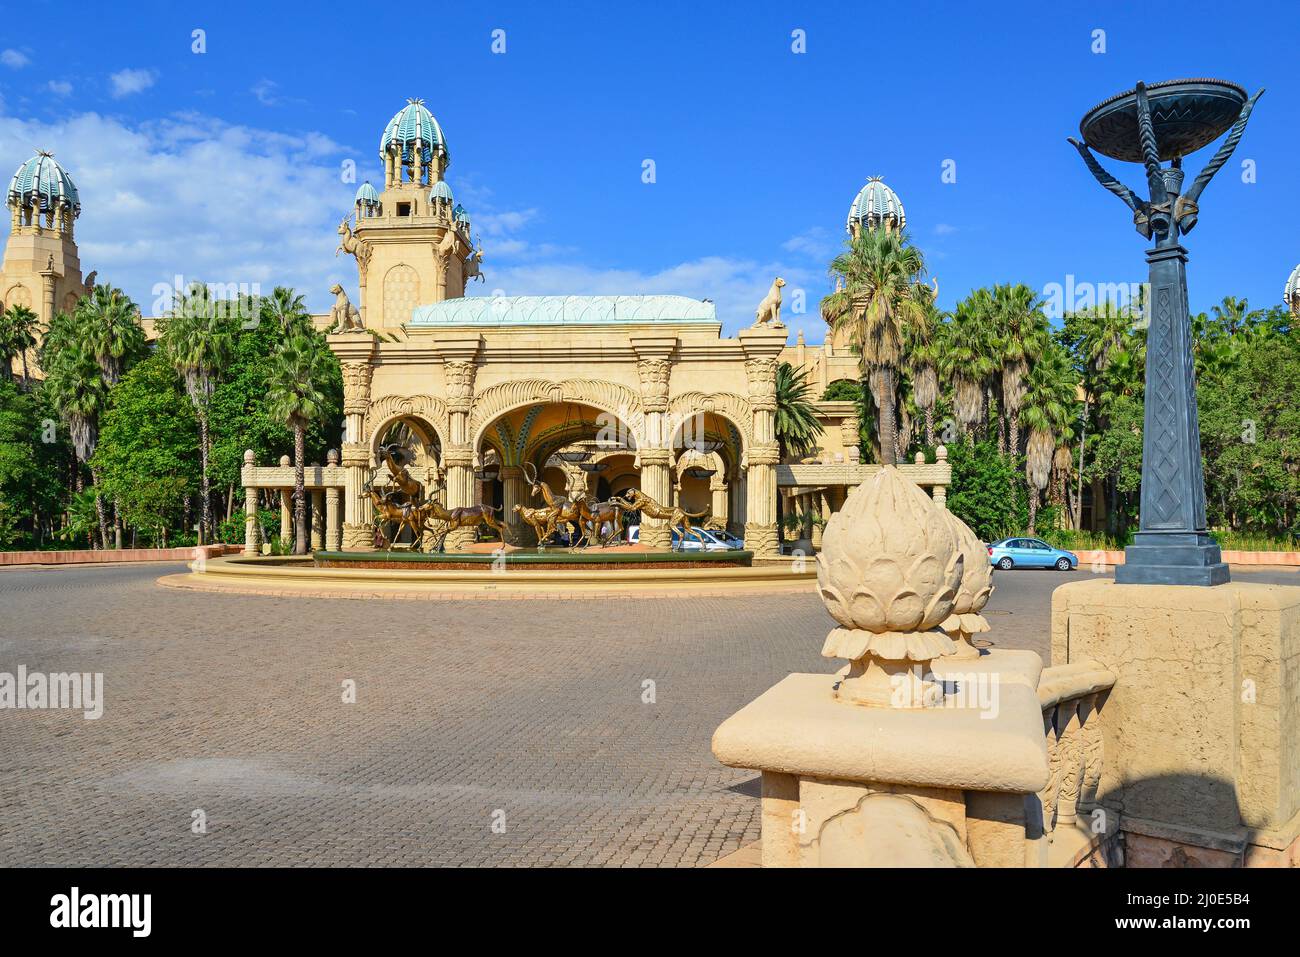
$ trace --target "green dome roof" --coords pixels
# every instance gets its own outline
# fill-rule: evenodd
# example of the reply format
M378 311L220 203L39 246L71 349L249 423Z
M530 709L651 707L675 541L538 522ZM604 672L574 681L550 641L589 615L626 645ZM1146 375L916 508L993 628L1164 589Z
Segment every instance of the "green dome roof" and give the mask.
M423 104L423 99L408 99L408 103L389 121L381 137L380 148L381 155L400 150L402 159L408 162L412 161L417 144L421 152L422 162L429 162L434 151L444 155L449 166L450 156L442 130L436 120Z
M460 204L456 204L453 209L453 220L456 222L470 223L470 218L466 210Z
M870 177L867 182L854 199L849 211L846 225L851 231L854 224L864 225L868 230L874 229L883 224L902 230L906 224L904 208L896 193L882 182L881 177Z
M42 212L60 208L71 209L74 216L78 216L81 210L78 192L71 178L49 152L41 151L21 165L11 179L7 194L8 205L30 206L33 191L39 193Z
M448 183L444 180L440 180L433 184L429 196L431 202L437 200L452 202L454 198L452 191Z
M358 188L355 198L355 202L360 204L373 206L379 204L380 200L379 194L372 184L367 180Z

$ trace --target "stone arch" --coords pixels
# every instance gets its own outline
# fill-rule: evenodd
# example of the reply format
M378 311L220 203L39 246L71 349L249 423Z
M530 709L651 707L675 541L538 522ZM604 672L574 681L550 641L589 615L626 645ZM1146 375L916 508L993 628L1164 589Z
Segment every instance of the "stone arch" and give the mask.
M436 439L440 448L447 448L450 428L448 410L445 402L437 397L426 395L406 396L387 396L371 404L363 422L363 434L373 456L376 445L386 428L396 420L404 418L418 420L425 424L431 434L429 440Z
M724 464L731 466L725 471L729 479L737 478L743 467L741 463L752 444L752 410L748 400L733 393L708 394L700 392L690 392L674 397L669 404L669 428L670 444L676 447L681 432L694 416L702 414L714 416L729 425L728 445L734 445L733 454L724 457Z
M419 276L414 267L404 263L399 263L390 268L384 275L383 284L383 324L387 326L397 326L410 321L412 310L420 303L420 285Z
M70 313L75 310L80 297L74 292L69 292L65 294L63 302L63 311Z
M522 379L502 383L485 389L475 397L469 424L469 431L473 449L481 446L486 431L499 417L527 405L572 403L585 405L614 416L632 433L631 438L637 447L644 445L644 414L639 393L626 386L603 380L569 379L558 382L541 379Z
M11 286L5 294L3 302L6 308L17 306L21 306L31 309L33 301L31 291L25 286L20 283Z

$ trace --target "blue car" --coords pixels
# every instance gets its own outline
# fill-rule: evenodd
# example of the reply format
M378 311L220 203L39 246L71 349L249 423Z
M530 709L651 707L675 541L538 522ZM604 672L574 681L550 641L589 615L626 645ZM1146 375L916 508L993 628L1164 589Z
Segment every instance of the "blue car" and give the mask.
M1055 548L1040 540L1031 538L1007 538L988 545L990 563L1003 571L1018 567L1029 568L1055 568L1061 571L1069 571L1077 568L1078 558L1073 552Z

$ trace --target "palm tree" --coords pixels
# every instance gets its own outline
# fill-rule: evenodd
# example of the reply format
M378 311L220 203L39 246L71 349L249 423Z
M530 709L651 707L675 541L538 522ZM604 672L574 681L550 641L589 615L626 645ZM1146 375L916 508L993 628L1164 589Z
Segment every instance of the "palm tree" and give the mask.
M1077 383L1067 351L1052 339L1043 341L1037 359L1026 375L1022 417L1029 434L1026 449L1025 475L1028 481L1028 535L1035 535L1040 494L1047 487L1063 438L1067 436L1072 422L1076 397Z
M36 335L40 328L39 317L28 307L21 305L13 305L0 316L0 359L6 379L12 380L11 358L15 356L21 358L23 387L25 391L30 385L27 351L35 347L37 342Z
M830 273L838 278L838 289L821 301L822 314L834 332L849 328L853 343L859 351L862 377L867 381L876 400L882 463L896 465L896 402L897 376L902 357L907 328L927 329L928 307L933 304L934 293L919 281L925 270L924 254L903 234L888 229L863 230L848 242L848 249L831 262Z
M310 321L310 314L305 305L304 296L295 294L292 289L276 286L270 297L261 300L261 319L278 324L282 332L286 335L301 328Z
M280 342L272 354L268 375L268 409L272 415L285 421L294 431L295 490L294 495L295 533L294 554L305 554L308 549L305 484L305 436L308 425L320 417L326 400L323 387L329 374L328 353L319 336L309 330L302 330Z
M234 357L234 325L226 305L213 300L205 284L195 282L160 323L162 348L184 383L188 395L195 409L200 431L201 482L201 530L205 541L210 540L213 528L211 508L209 470L210 444L208 409L218 378Z
M944 350L940 358L939 366L942 376L953 384L953 410L964 434L976 429L982 432L985 416L985 384L999 367L994 358L989 340L987 320L991 307L991 296L987 290L976 290L972 295L958 303L944 332Z
M1029 352L1027 348L1031 343L1040 343L1047 334L1047 322L1042 306L1042 301L1034 290L1024 284L1008 285L995 288L994 299L998 319L995 346L996 353L1001 362L1001 397L1002 412L1006 418L1008 435L1007 448L1012 458L1019 454L1020 436L1020 414L1025 395L1025 380L1029 372Z
M945 329L942 315L932 302L927 310L925 335L921 335L909 330L906 354L907 371L912 384L912 397L918 409L924 414L925 444L932 449L935 445L934 414L939 395L938 366L940 357L943 353L943 343L941 337Z
M98 423L107 401L108 388L93 353L83 337L79 335L76 321L65 313L58 313L51 322L51 333L42 346L41 365L46 374L45 389L51 403L68 428L77 462L81 465L88 465L93 457L98 439ZM98 491L99 480L92 467L92 480L96 488L94 499L102 547L107 547L108 523L103 501ZM82 489L81 471L77 468L76 488L79 493Z
M116 384L131 363L146 353L146 341L136 304L121 290L106 284L97 284L90 294L79 299L75 311L75 315L109 387Z
M822 431L810 395L812 387L807 380L808 370L796 369L788 362L781 362L777 369L775 386L776 392L775 433L782 457L802 458L817 448L816 438Z

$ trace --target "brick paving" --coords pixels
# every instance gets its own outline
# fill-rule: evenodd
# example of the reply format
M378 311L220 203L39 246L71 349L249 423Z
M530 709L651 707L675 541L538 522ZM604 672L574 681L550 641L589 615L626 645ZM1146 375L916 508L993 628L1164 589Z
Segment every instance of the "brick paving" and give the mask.
M812 593L730 598L611 598L570 602L494 601L399 602L209 594L158 587L155 578L184 568L157 566L0 570L0 671L104 672L104 717L88 722L77 712L0 710L0 865L490 865L700 866L758 838L757 775L717 765L709 751L710 735L721 720L792 670L832 672L837 664L818 655L830 621ZM1049 590L1071 576L1026 572L1002 574L989 613L998 645L1046 649ZM191 833L192 811L206 813L207 834ZM344 680L356 681L356 704L342 702ZM642 702L646 680L654 681L654 703Z

